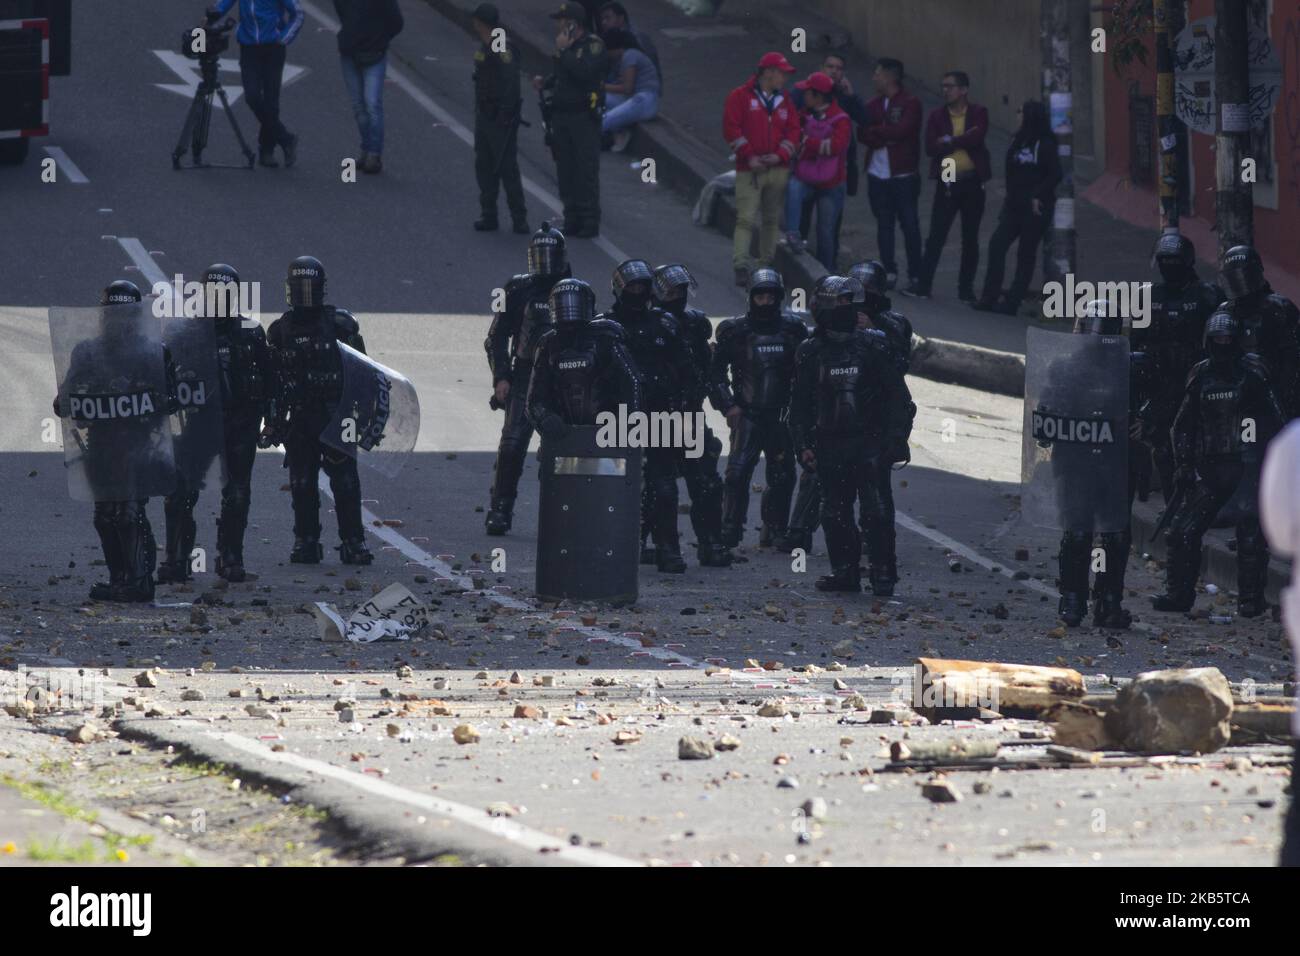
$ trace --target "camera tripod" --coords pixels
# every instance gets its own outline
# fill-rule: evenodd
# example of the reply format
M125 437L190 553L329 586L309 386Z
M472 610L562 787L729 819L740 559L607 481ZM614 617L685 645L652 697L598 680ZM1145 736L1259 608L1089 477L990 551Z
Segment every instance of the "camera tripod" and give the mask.
M248 145L235 118L224 89L218 78L218 59L214 56L200 58L201 81L196 91L172 156L173 169L182 169L181 160L188 146L192 155L192 168L241 168L254 169L255 155ZM207 146L212 115L214 94L218 97L245 158L246 165L204 163L201 156Z

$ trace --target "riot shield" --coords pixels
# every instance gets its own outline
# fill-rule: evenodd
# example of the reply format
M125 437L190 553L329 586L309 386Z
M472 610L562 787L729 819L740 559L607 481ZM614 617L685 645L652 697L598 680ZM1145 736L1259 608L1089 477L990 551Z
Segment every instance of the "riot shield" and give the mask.
M216 336L213 320L201 317L178 317L165 319L162 328L163 341L175 366L178 410L171 418L174 456L178 478L190 490L199 490L210 481L219 481L224 435Z
M1027 338L1023 439L1021 511L1026 520L1041 527L1082 532L1115 532L1129 527L1128 469L1129 343L1124 337L1056 332L1030 327Z
M544 601L574 600L624 604L634 603L638 595L642 454L640 449L603 448L598 445L596 426L573 427L562 439L543 439L539 454L541 487L537 538L536 595Z
M160 323L145 303L83 308L50 308L49 321L70 496L81 501L133 500L172 493L176 484Z
M359 464L363 464L391 478L399 473L416 444L420 423L419 399L413 384L404 376L341 342L338 346L343 370L341 397L334 416L321 433L321 442L356 459Z

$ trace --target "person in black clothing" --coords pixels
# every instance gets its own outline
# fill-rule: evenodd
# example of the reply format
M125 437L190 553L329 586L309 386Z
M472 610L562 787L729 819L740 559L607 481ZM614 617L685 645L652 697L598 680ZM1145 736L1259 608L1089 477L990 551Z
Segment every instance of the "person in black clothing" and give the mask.
M474 133L475 171L478 184L481 216L474 224L475 231L495 231L498 227L498 192L503 186L511 215L513 233L529 234L526 206L517 156L518 131L522 121L522 99L520 91L520 54L517 45L506 37L503 49L494 41L493 34L499 25L499 12L493 4L483 3L474 10L473 25L480 40L480 48L474 53L475 124Z
M241 281L234 267L218 262L204 270L205 301L215 305L211 317L215 326L224 444L221 512L218 520L216 574L232 582L242 582L247 578L243 559L243 544L251 500L251 477L263 419L273 419L275 371L265 333L260 324L245 325L243 317L231 308L234 302L233 288ZM199 497L199 489L180 487L163 501L166 524L166 559L158 566L158 583L179 582L191 578L189 560L198 530L192 513Z
M644 410L647 414L684 412L697 388L696 369L688 340L677 319L651 304L653 273L645 260L632 259L620 263L612 277L613 307L597 318L616 321L626 331L628 348L640 373ZM646 500L651 506L650 521L658 569L664 573L683 573L686 566L681 554L677 524L680 448L650 447L645 449L644 480L651 488Z
M1051 129L1046 109L1040 100L1027 100L1021 108L1021 123L1006 154L1006 197L997 226L989 241L987 270L982 294L971 306L979 311L994 311L1009 315L1016 314L1033 278L1037 249L1052 219L1056 188L1061 179L1057 140ZM1002 293L1006 255L1013 241L1018 243L1016 271L1010 287Z
M729 566L734 558L721 539L721 521L723 485L718 469L722 445L720 440L706 427L702 454L695 459L682 454L679 464L691 499L691 523L697 537L697 549L701 566ZM697 387L688 397L686 412L693 414L703 412L713 351L710 341L713 335L712 323L704 313L687 305L690 290L696 286L696 281L684 265L670 264L655 268L653 275L654 304L678 320L690 348L696 369Z
M293 563L318 564L322 557L318 478L322 468L329 478L337 520L341 563L359 565L372 563L373 556L366 546L361 513L361 487L355 458L322 442L320 436L333 419L343 391L343 362L338 343L343 343L365 354L365 345L356 319L350 312L325 303L325 271L319 260L306 255L291 261L285 287L290 308L270 326L267 336L277 371L278 415L262 436L266 445L284 443L293 506L295 543L289 559Z
M614 0L599 5L597 22L598 31L603 35L612 30L622 30L630 34L637 48L650 59L659 75L662 89L663 73L655 44L649 34L634 28L624 5Z
M110 581L93 584L89 596L91 600L143 604L153 600L155 588L156 543L147 512L147 497L122 500L95 500L93 524L100 541ZM141 435L157 429L157 414L161 409L135 416L90 422L82 452L92 488L100 477L108 484L136 484L124 479L122 456L138 452L148 441ZM67 390L68 383L86 380L80 370L115 360L115 352L136 337L132 324L142 320L137 315L103 316L103 337L80 342L72 352L65 381L60 383L52 408L59 417L77 417ZM127 280L116 280L103 290L99 305L107 307L142 303L139 287ZM167 415L178 411L176 366L166 345L161 347L167 395L154 398L164 402ZM127 463L124 470L131 471L133 463Z
M1222 307L1207 320L1203 339L1207 358L1194 366L1187 382L1184 399L1172 429L1177 501L1166 532L1167 559L1165 592L1151 600L1157 611L1190 611L1195 601L1204 533L1247 475L1253 446L1263 448L1283 426L1285 418L1265 364L1254 354L1243 351L1243 330L1228 308ZM1265 588L1270 554L1256 510L1240 515L1236 525L1238 588L1238 613L1243 617L1257 617L1266 609ZM1243 424L1253 419L1252 431ZM1253 431L1253 442L1245 439Z
M796 348L808 337L807 327L781 310L785 290L779 272L764 267L753 272L749 288L749 309L746 314L722 322L718 327L710 377L710 399L715 408L726 416L731 432L729 457L724 479L722 541L729 548L741 542L746 527L751 479L761 457L766 459L766 487L761 502L762 528L759 541L761 548L782 542L787 532L791 499L795 483L795 466L790 434L783 417L789 400Z
M388 46L404 27L404 20L396 0L333 0L341 25L337 40L343 75L360 133L362 154L360 167L364 173L373 174L381 173L384 130L383 97Z
M1153 252L1152 263L1158 270L1163 281L1154 284L1151 293L1151 321L1147 327L1133 326L1131 333L1132 350L1147 355L1149 384L1140 411L1139 455L1148 446L1166 504L1173 495L1173 459L1170 441L1170 429L1183 399L1188 375L1195 364L1204 358L1202 341L1206 320L1226 298L1220 286L1198 279L1195 267L1196 256L1193 244L1186 237L1172 233L1160 236Z
M495 314L484 345L493 382L493 394L488 403L493 410L504 410L505 417L500 438L485 526L488 535L501 536L510 530L518 485L533 432L526 410L526 401L537 345L551 324L548 301L551 290L560 280L571 276L565 236L545 220L531 238L527 255L528 273L513 276L504 287L504 308Z
M857 316L863 291L858 280L835 275L818 292L822 312L827 312L825 334L808 339L798 347L788 419L800 461L818 473L824 495L822 516L832 573L817 580L816 587L822 591L861 592L861 537L853 515L854 500L861 499L871 512L874 532L867 539L873 589L878 594L892 594L894 582L881 573L893 554L894 524L885 525L883 506L879 497L878 469L906 459L905 447L910 427L910 393L880 331L858 329Z
M1274 292L1264 276L1262 260L1256 250L1246 245L1238 245L1224 253L1221 269L1221 283L1229 298L1230 312L1240 325L1243 350L1255 353L1264 365L1287 420L1300 416L1300 312L1291 300Z

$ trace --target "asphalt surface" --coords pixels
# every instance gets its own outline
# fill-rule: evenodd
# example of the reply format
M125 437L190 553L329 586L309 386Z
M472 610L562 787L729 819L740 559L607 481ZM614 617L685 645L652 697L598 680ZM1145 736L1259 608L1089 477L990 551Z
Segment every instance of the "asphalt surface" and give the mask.
M314 781L316 801L378 845L405 827L405 857L431 860L450 848L486 862L665 863L1270 863L1278 843L1286 774L1266 753L1224 770L1223 758L1133 770L1022 771L957 805L928 804L911 776L883 772L882 745L902 737L994 734L1010 742L1028 725L863 725L867 713L842 706L855 691L876 705L906 693L906 671L917 654L1077 666L1096 686L1158 666L1217 665L1232 679L1277 683L1292 678L1286 639L1274 620L1210 624L1205 614L1228 595L1202 595L1199 618L1143 612L1160 572L1135 556L1129 582L1140 626L1118 636L1055 628L1055 535L1018 520L1020 401L921 380L910 381L919 408L910 467L895 475L902 582L893 601L818 595L811 581L826 568L820 538L803 571L788 556L757 548L752 530L730 569L691 568L681 577L643 569L638 605L620 610L538 608L530 600L536 533L536 468L529 460L510 536L488 539L481 528L500 417L486 407L490 387L482 350L491 292L524 266L525 237L471 231L477 213L468 125L471 42L422 5L411 3L386 92L385 174L342 183L339 165L357 149L329 23L316 2L288 62L301 70L283 92L283 118L302 138L295 169L172 171L169 157L187 100L160 85L180 82L162 57L186 24L170 3L137 1L126 10L88 7L78 19L74 76L55 82L52 138L89 182L39 182L38 150L25 167L0 169L0 190L16 224L0 237L0 324L8 347L0 437L0 539L0 666L48 675L79 667L94 679L82 702L92 714L129 696L113 726L124 734L191 747L205 759L257 761L266 780ZM331 517L323 514L327 559L318 569L287 565L292 523L280 453L258 455L245 557L257 580L226 588L209 570L185 588L160 587L155 607L87 606L85 591L102 574L88 506L68 499L57 432L48 433L53 374L46 308L91 303L110 279L187 272L224 259L261 284L263 323L279 314L284 265L300 253L320 257L329 272L329 299L357 314L371 354L414 380L424 409L418 452L395 480L362 474L375 565L362 570L337 565ZM623 254L688 263L701 282L696 304L721 319L744 306L730 282L729 242L690 223L687 205L641 180L626 157L606 154L602 169L605 222L601 240L570 243L575 273L599 288ZM348 613L372 593L398 580L431 605L433 626L408 643L322 644L310 606L324 600ZM69 747L56 720L0 718L0 752L28 777ZM554 176L535 128L522 141L534 226L554 201ZM741 748L698 763L677 760L678 738L738 736ZM198 505L199 547L212 547L215 488ZM215 123L209 159L237 156L227 130ZM761 718L756 708L766 698L786 698L789 717ZM812 796L828 801L824 819L807 821L798 808ZM157 689L137 692L134 675L157 666ZM456 744L452 729L474 725L479 742ZM351 722L333 708L342 697L356 700ZM128 35L134 48L82 41ZM247 136L255 129L241 101L235 111ZM504 548L505 570L492 571L492 548ZM161 540L161 503L150 507Z

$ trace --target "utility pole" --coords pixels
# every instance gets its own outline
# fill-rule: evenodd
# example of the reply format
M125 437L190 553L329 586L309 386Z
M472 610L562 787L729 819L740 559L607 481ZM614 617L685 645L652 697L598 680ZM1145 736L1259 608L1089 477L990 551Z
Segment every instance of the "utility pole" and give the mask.
M1247 3L1242 0L1215 0L1215 88L1217 109L1216 138L1216 218L1220 255L1236 244L1253 244L1253 200L1251 180L1243 175L1243 160L1247 158L1248 140L1250 130Z
M1171 6L1181 0L1154 0L1153 9L1155 36L1155 57L1157 77L1155 105L1160 152L1159 196L1161 233L1179 233L1178 158L1178 139L1174 106L1174 62L1169 38Z
M1041 40L1044 98L1049 108L1050 123L1057 138L1062 180L1055 206L1054 220L1050 231L1045 271L1047 281L1063 281L1066 274L1075 272L1077 251L1075 225L1075 215L1072 110L1072 87L1070 45L1071 30L1069 0L1041 0Z

